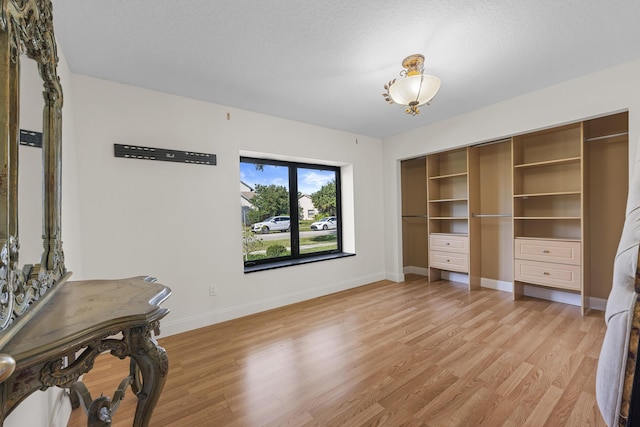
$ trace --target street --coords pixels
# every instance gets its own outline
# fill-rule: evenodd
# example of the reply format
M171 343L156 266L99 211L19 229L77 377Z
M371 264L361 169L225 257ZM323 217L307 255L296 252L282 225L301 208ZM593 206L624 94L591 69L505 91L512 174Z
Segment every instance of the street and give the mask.
M289 232L276 232L278 231L267 234L256 234L256 237L264 241L287 239L291 237ZM334 234L336 234L337 230L321 230L317 231L306 231L300 232L300 237L313 237Z

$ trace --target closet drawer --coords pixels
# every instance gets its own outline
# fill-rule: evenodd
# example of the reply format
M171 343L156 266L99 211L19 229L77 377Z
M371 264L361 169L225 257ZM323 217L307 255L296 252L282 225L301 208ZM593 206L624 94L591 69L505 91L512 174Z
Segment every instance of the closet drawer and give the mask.
M430 234L429 249L436 251L442 251L462 253L469 253L469 240L468 236L458 236L450 235Z
M520 259L567 264L580 265L581 261L581 243L572 241L539 240L533 239L515 239L515 258Z
M525 282L568 289L576 290L580 290L581 286L581 266L522 260L515 259L514 280Z
M430 267L459 272L468 272L469 258L468 254L450 252L434 251L429 251Z

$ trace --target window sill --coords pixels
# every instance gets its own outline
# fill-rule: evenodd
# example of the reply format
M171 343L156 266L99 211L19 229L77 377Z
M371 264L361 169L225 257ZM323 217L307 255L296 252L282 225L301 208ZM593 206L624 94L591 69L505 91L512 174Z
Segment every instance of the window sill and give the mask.
M271 262L269 263L252 265L244 267L244 274L261 271L306 264L323 261L348 257L355 256L355 254L351 253L339 252L341 253L335 253L319 255L296 259Z

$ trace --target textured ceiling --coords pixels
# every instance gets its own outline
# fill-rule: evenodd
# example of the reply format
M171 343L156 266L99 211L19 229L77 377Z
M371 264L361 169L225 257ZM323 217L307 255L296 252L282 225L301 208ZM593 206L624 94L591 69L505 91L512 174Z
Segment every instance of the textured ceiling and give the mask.
M72 72L369 136L383 138L550 85L640 58L640 0L430 0L393 2L378 0L189 0L53 0L55 32ZM442 78L442 89L418 117L407 116L401 106L387 105L381 95L385 83L398 76L403 58L416 52L426 56L426 72Z

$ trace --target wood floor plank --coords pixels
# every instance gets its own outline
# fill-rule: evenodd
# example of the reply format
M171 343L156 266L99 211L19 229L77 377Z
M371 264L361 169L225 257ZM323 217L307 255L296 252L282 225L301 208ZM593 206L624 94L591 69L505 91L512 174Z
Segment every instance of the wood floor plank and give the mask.
M596 406L595 398L591 393L582 392L578 398L569 417L564 425L570 427L586 427L595 426L600 427L604 426L604 421L600 418L599 413L594 414L594 411L597 411ZM551 422L547 422L548 426L555 425L560 426L560 424L552 424Z
M513 414L514 409L517 405L517 402L509 399L505 399L498 395L489 403L486 411L480 411L485 413L479 417L477 415L474 421L477 426L491 427L508 425L510 424L509 417Z
M486 289L469 292L465 284L443 281L430 283L423 276L407 275L405 282L380 281L362 287L165 338L158 341L168 351L170 367L165 388L152 417L152 427L267 426L498 426L547 425L604 426L595 402L595 370L605 330L602 313L593 311L582 317L577 307L526 297L513 302L510 293ZM84 379L93 396L110 395L128 371L128 363L107 354L98 357L94 368ZM113 427L131 426L137 397L129 390L113 418ZM86 420L80 410L74 410L68 427L85 427Z
M527 419L524 425L530 427L537 427L545 424L555 405L562 393L562 389L561 389L552 385L547 389L542 398L538 400L533 411Z

